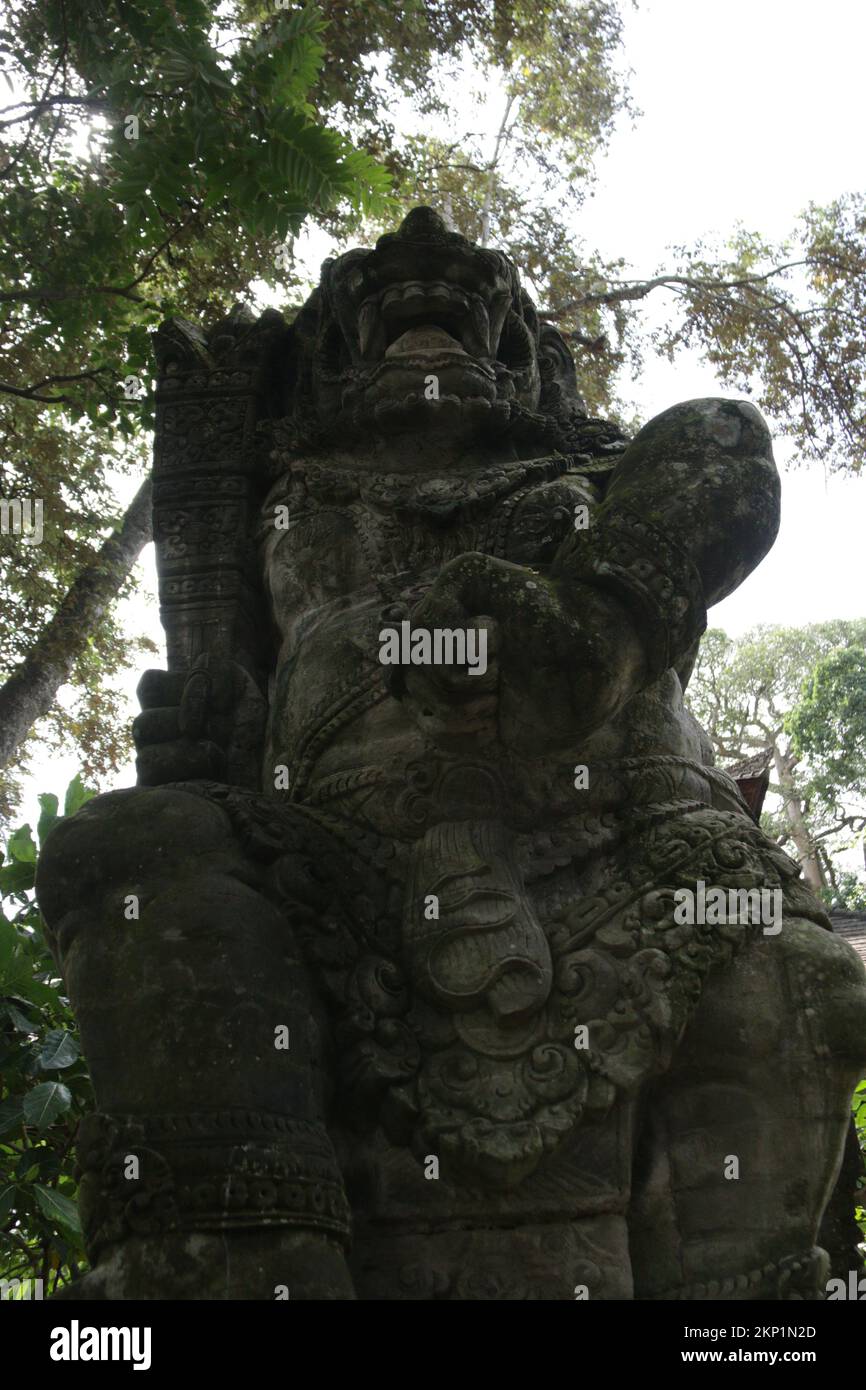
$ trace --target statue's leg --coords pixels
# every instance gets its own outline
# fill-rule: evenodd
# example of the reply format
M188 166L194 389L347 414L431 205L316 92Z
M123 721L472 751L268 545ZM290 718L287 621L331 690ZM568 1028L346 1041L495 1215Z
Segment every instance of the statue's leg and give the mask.
M763 937L742 951L731 967L710 980L669 1073L645 1096L643 1130L635 1165L634 1195L629 1220L636 1298L782 1299L825 1297L827 1258L816 1246L818 1228L838 1170L848 1125L852 1089L866 1069L866 981L861 961L844 941L804 918L784 918L780 935Z
M79 1142L82 1214L93 1271L69 1289L69 1297L202 1299L353 1298L344 1257L348 1217L340 1175L323 1120L321 1048L315 1001L287 918L262 891L261 868L241 851L226 812L205 797L175 788L115 792L95 799L48 837L40 865L38 895L81 1032L99 1109L83 1122Z

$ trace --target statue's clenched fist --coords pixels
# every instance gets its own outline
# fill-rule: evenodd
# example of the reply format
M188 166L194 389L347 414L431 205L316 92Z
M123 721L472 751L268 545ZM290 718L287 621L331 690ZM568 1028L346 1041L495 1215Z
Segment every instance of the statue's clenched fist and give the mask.
M201 655L187 673L150 670L142 675L137 692L142 711L132 724L139 784L151 787L175 781L207 779L242 785L256 785L259 770L254 764L266 710L265 703L250 675L237 662Z
M486 636L487 668L483 675L461 668L434 665L405 667L394 693L402 697L418 723L436 738L452 741L461 734L489 741L492 737L531 757L551 747L567 747L610 715L630 693L634 666L641 661L640 648L627 619L609 599L583 586L563 584L532 569L472 551L447 563L411 615L412 630L475 628Z

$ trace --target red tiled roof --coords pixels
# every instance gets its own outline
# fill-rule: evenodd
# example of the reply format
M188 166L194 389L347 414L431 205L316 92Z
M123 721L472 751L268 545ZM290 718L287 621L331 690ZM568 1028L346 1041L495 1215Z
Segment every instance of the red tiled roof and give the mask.
M850 912L834 909L830 914L834 932L844 937L858 952L866 965L866 912Z

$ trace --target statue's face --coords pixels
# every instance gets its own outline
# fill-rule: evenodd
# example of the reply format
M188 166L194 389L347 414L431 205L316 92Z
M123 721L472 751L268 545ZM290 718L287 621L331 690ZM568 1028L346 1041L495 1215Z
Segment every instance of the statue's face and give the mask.
M477 246L447 229L435 212L420 207L409 214L398 232L381 237L373 250L355 250L325 264L317 305L311 388L319 418L326 426L340 420L386 435L423 430L451 435L506 429L514 404L535 411L540 394L538 321L529 299L521 290L516 269L504 254Z

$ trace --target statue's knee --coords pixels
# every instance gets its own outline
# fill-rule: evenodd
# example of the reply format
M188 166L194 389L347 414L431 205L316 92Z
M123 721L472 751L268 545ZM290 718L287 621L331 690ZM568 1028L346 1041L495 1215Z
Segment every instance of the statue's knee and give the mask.
M91 800L73 817L59 822L48 836L39 859L36 884L38 901L51 930L73 911L98 915L106 894L125 896L146 892L148 883L167 880L193 861L224 856L233 846L230 822L222 810L204 798L180 790L157 788L114 791Z
M841 1083L847 1110L847 1086L852 1077L858 1080L866 1066L866 973L860 957L845 939L805 919L793 917L785 920L779 940L785 955L787 971L797 991L797 1003L818 1057L827 1064L841 1069Z

